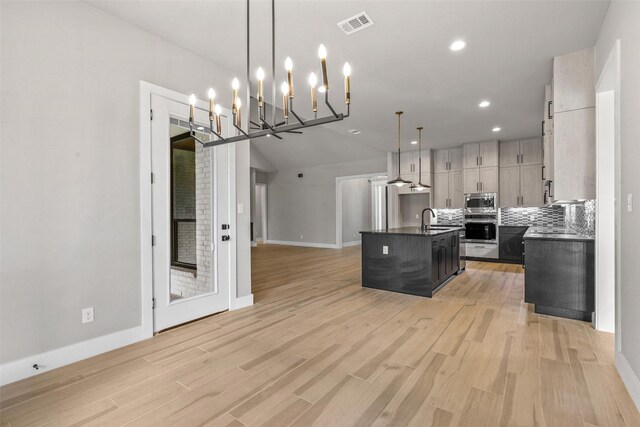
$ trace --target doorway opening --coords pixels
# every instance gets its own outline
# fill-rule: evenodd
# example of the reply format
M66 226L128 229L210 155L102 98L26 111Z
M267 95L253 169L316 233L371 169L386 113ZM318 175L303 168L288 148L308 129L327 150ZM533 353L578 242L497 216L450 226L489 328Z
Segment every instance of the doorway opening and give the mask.
M267 242L267 231L268 227L267 216L267 184L263 183L256 183L255 188L255 197L254 201L255 205L254 228L254 241L259 244Z
M361 241L360 231L383 227L377 227L376 224L386 224L386 203L384 186L387 178L386 174L378 173L364 175L336 177L336 248L359 245Z

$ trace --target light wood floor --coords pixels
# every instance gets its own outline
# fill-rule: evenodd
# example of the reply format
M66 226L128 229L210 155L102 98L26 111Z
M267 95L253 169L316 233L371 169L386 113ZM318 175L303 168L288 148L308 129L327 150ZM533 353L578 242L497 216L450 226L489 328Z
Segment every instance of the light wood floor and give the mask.
M359 247L337 250L263 246L253 249L254 307L225 313L163 333L152 339L1 388L1 425L194 425L233 426L251 425L428 426L640 426L640 418L613 365L613 336L592 331L590 324L536 315L523 301L523 273L519 266L474 262L432 299L361 288Z

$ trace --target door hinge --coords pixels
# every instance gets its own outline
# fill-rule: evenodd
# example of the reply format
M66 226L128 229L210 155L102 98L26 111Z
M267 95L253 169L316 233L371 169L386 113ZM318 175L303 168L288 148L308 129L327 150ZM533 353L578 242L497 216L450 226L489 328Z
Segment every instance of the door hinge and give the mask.
M152 298L152 309L155 309L156 307L156 299L154 298Z
M154 110L150 109L150 120L153 120L153 111Z
M154 181L154 173L151 173L151 182L153 185Z
M152 246L155 246L155 240L156 242L155 235L152 235L152 239L151 240Z

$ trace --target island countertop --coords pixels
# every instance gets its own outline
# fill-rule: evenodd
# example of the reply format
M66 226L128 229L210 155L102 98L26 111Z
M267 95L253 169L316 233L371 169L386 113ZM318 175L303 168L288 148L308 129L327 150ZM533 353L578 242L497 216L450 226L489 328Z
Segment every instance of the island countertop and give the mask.
M371 234L394 235L428 236L435 236L456 231L462 230L465 228L458 226L449 226L445 227L439 226L431 228L427 228L427 230L423 230L419 227L404 227L364 231L360 231L361 234Z

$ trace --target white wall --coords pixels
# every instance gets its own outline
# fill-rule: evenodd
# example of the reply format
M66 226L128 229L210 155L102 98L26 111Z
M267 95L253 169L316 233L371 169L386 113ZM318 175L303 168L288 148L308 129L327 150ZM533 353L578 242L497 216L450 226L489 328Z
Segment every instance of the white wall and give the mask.
M342 243L346 243L355 242L360 240L360 230L371 230L371 207L371 184L369 178L354 178L341 181L342 189Z
M386 171L386 157L375 159L370 159L352 162L290 170L284 170L269 174L268 193L268 232L270 241L284 241L336 245L336 177L356 175ZM298 178L298 173L303 173L304 178Z
M621 190L622 200L620 200L621 218L621 278L619 299L621 304L621 323L620 332L622 360L618 358L618 368L638 406L640 403L640 339L640 287L639 283L640 265L634 256L637 252L640 235L640 204L636 202L634 212L626 212L626 194L632 194L636 200L640 200L640 170L637 165L640 158L640 146L638 142L640 131L640 87L640 2L626 1L612 1L602 27L596 46L596 79L600 77L609 54L616 40L620 38L620 77L621 91L620 98Z
M210 84L231 81L231 72L117 19L83 2L3 2L1 6L2 96L1 222L2 250L0 261L2 346L0 360L4 363L136 326L141 324L141 295L139 160L139 81L143 80L184 93L195 92L203 97ZM238 203L244 203L246 215L238 215L238 296L250 294L249 229L249 145L238 144L236 169L241 178L236 182ZM95 322L81 325L81 308L95 306Z

